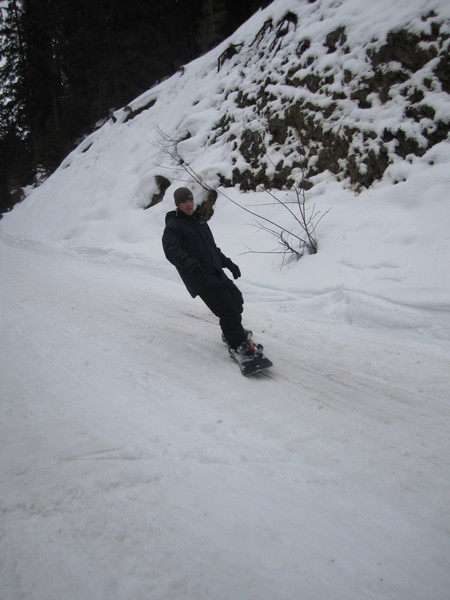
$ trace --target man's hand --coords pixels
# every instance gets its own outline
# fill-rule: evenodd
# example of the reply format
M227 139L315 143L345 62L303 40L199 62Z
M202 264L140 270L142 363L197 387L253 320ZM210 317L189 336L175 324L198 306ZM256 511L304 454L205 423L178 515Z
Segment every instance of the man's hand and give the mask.
M227 262L226 268L232 273L233 277L235 280L241 277L241 272L238 266L235 264L229 259L228 264Z
M203 268L199 262L195 258L188 256L183 260L183 268L187 271L192 274L200 274L204 272Z

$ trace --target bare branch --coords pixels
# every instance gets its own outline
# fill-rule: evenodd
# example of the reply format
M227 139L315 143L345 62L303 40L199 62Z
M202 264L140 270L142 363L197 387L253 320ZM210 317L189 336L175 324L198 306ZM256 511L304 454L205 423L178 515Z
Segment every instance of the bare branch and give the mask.
M307 211L306 204L306 198L304 182L304 172L299 186L292 187L296 197L294 202L282 202L271 190L264 190L272 199L286 210L293 219L300 233L283 226L241 204L229 196L222 190L216 190L212 187L183 159L178 150L178 144L188 138L176 140L165 133L158 127L156 127L164 142L160 147L165 154L188 174L189 178L208 191L215 191L237 206L257 219L259 228L269 233L275 237L283 250L256 253L272 254L274 253L283 254L283 266L287 255L293 256L298 260L303 256L306 250L308 254L316 254L318 250L318 242L315 234L317 226L330 209L319 217L320 213L314 205Z

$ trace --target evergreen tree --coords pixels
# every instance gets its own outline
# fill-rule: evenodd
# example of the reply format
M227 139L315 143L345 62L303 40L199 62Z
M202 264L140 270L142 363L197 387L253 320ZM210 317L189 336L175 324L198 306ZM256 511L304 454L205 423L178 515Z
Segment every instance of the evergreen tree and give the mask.
M26 118L30 133L34 167L47 171L56 167L62 155L67 149L64 119L66 96L62 58L62 49L65 43L62 31L62 12L65 4L57 0L22 0L23 6L22 28L25 52L25 74L28 90L25 106Z
M25 107L27 94L26 79L24 75L25 56L21 23L22 8L18 0L9 0L0 4L0 212L6 210L21 198L20 187L31 175L29 140L29 129L25 115ZM15 189L19 193L12 194Z
M223 39L223 33L226 29L226 25L228 17L228 9L224 0L203 0L201 10L201 19L199 23L198 33L198 37L201 51L206 51L212 48Z

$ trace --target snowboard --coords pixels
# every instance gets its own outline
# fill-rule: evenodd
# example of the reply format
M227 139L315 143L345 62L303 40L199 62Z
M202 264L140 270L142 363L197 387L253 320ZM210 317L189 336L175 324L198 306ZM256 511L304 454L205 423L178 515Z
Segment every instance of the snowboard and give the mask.
M238 363L242 374L246 376L252 375L260 372L274 365L264 354L252 356L242 356L235 352L233 352L230 348L229 353L231 358Z

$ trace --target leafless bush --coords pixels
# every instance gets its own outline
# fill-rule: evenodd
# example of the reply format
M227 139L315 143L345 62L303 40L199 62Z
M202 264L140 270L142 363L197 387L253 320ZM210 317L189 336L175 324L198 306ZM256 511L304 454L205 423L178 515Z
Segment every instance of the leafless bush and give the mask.
M258 222L258 226L262 229L272 234L277 240L280 247L269 252L283 254L283 265L286 258L294 257L297 261L305 254L316 254L318 250L318 243L316 235L316 229L319 223L328 211L321 215L314 204L310 209L306 205L306 197L303 185L301 184L292 188L295 193L295 202L291 203L280 200L273 191L265 190L278 204L288 211L292 218L292 227L283 227L278 224L274 227L262 222Z
M217 192L242 210L254 216L257 221L257 227L272 234L277 240L279 247L273 250L265 251L256 251L248 248L249 253L282 254L283 258L282 266L289 260L293 258L298 261L302 256L318 253L318 243L316 235L316 229L319 223L330 209L321 215L314 204L311 208L306 206L306 197L303 182L303 175L299 184L292 188L295 193L295 201L290 203L279 199L275 193L269 190L263 191L291 215L292 221L289 226L284 226L242 205L221 190L216 190L207 183L179 154L178 145L183 139L175 140L160 131L164 141L162 149L174 162L186 172L190 179L209 192Z

